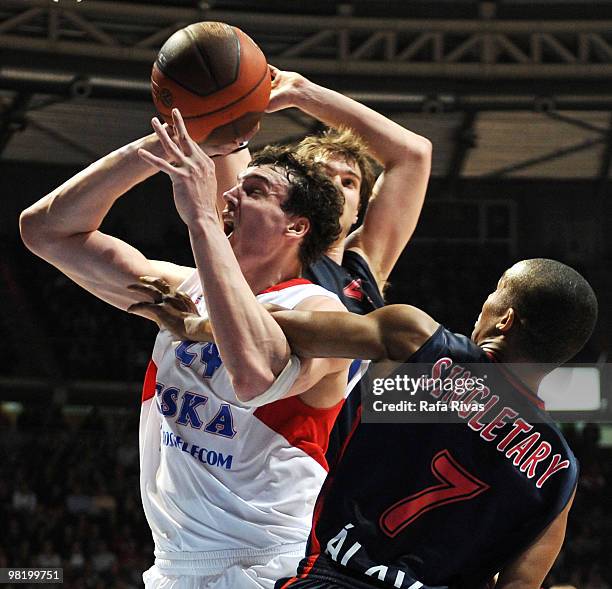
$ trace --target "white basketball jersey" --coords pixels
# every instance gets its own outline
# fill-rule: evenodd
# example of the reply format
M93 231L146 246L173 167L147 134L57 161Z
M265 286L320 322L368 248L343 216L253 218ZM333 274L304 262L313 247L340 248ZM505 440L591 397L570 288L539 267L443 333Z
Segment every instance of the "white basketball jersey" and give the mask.
M248 408L237 400L228 374L214 344L178 341L165 329L157 337L143 390L140 426L141 493L145 514L152 530L157 557L168 558L177 553L212 553L245 548L261 549L305 541L310 530L314 503L327 472L324 456L330 430L342 403L330 409L313 409L294 396L257 408ZM305 299L314 296L338 297L328 291L303 279L297 279L275 286L256 297L262 303L274 303L291 309ZM195 272L180 288L191 296L202 316L208 316L198 276Z

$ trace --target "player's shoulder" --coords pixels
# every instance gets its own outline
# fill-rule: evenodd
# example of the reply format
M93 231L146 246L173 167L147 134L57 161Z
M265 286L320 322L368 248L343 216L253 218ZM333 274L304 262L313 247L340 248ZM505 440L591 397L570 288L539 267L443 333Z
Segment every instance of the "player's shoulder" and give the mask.
M370 260L366 252L360 247L356 245L346 246L343 254L342 267L353 275L359 275L364 279L376 285L379 284Z
M330 308L324 310L342 310L344 307L336 294L303 278L297 278L272 286L265 290L257 296L260 303L273 303L288 308L292 309L296 308L305 309L306 302L312 299L316 299L314 306L309 306L307 310L316 310L323 305ZM335 306L330 306L329 300L337 304Z
M296 310L307 311L323 311L348 312L347 309L337 296L331 297L321 294L312 293L314 294L304 299L294 307Z
M437 328L418 350L416 350L411 358L411 362L433 362L443 356L447 356L458 362L491 362L483 349L476 344L468 337L462 334L452 332L443 325L438 324Z

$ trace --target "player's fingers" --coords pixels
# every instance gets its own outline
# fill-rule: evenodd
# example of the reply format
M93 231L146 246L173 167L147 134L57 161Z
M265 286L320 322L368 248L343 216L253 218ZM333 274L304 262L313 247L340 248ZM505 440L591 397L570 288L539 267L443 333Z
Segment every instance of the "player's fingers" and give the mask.
M173 175L177 173L177 169L165 160L154 155L144 149L140 148L137 153L140 157L150 165L170 175Z
M214 162L196 142L190 136L185 124L182 116L179 110L175 108L172 110L173 124L176 130L179 144L186 156L194 156L202 162L211 173L214 173L215 166Z
M141 284L136 283L127 286L128 290L141 293L146 295L150 297L153 302L157 303L161 303L163 299L163 295L158 289L151 285Z
M154 303L140 302L130 305L127 309L127 313L137 314L143 316L160 325L161 321L159 317L158 310L157 306Z
M192 140L188 132L180 111L177 109L173 109L172 112L173 129L175 134L175 140L183 152L187 156L191 156L193 152Z
M181 298L176 294L171 295L163 295L163 301L161 304L168 313L173 314L198 314L197 309L195 311L187 302L187 301Z
M143 284L151 285L155 287L164 294L169 294L172 290L168 282L162 278L158 277L150 276L140 276L139 281Z
M171 125L166 123L163 127L166 127L167 132L171 138L174 143L178 144L178 137L177 130Z
M127 308L128 312L138 314L147 318L156 323L162 329L167 329L174 335L182 339L186 339L187 335L182 326L182 319L176 317L168 311L167 307L163 304L145 303L136 303Z
M155 303L146 302L142 301L144 302L139 302L131 304L127 309L127 312L132 313L139 311L147 311L148 313L149 308L155 305Z
M175 294L176 298L182 305L183 310L190 313L199 314L196 306L190 297L185 293L181 291L177 291Z
M155 116L152 120L152 126L155 132L158 137L163 148L169 157L180 163L184 162L185 156L177 144L170 136L166 127L162 125L160 121Z
M273 82L274 82L280 72L280 70L274 66L270 64L268 64L268 66L271 76Z
M188 156L192 155L193 151L192 145L193 141L188 132L180 111L175 108L172 111L172 116L173 126L176 132L178 143L184 153Z

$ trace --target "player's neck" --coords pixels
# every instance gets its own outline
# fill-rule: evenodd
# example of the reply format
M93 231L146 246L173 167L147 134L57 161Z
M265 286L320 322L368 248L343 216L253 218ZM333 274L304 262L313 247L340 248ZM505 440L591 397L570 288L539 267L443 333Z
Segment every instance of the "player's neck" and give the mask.
M333 244L325 253L326 256L339 265L343 264L342 263L343 257L345 249L345 238L342 238Z
M301 264L294 256L290 257L276 256L273 258L258 256L249 256L245 259L239 259L239 263L243 274L247 282L255 294L260 293L274 285L299 277L302 269Z
M542 380L546 374L546 371L537 369L537 364L518 353L501 338L490 338L478 343L483 349L498 362L507 365L509 370L531 391L536 395Z

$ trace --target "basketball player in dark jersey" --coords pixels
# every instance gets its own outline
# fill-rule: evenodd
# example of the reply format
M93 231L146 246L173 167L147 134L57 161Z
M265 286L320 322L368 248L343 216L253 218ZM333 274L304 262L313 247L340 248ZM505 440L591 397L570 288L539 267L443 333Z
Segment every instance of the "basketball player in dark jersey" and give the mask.
M326 172L343 194L346 203L341 219L342 232L326 254L322 263L313 265L304 276L338 294L349 311L363 314L384 305L381 293L390 273L414 231L421 211L430 174L432 148L429 140L404 128L373 110L339 93L316 84L294 72L284 72L271 67L273 77L271 97L267 113L295 107L332 128L324 134L306 137L294 147L297 156L323 163ZM223 196L223 187L235 185L235 175L247 167L250 155L247 149L216 161L219 209L227 205L223 217L227 225L231 227L235 207L240 204ZM382 165L382 172L376 182L370 155ZM364 209L365 213L362 225L356 231L351 231Z
M578 465L562 434L546 414L536 392L545 373L578 353L591 334L597 317L597 300L588 282L574 270L553 260L536 259L519 262L506 271L484 304L471 338L451 333L418 308L401 305L388 306L365 316L284 312L273 313L294 349L302 357L339 356L450 366L479 363L490 374L497 373L495 390L484 389L478 399L485 404L483 409L459 413L457 423L379 424L357 422L322 490L317 503L307 558L302 561L296 577L279 581L276 589L325 589L387 587L414 589L440 587L474 589L485 587L498 571L497 588L538 589L560 550L577 479ZM520 374L507 372L504 363L525 363Z
M414 232L424 201L431 165L431 143L425 138L404 128L369 108L337 92L315 84L297 73L281 71L271 66L273 76L272 91L268 112L296 107L330 127L325 133L306 137L295 146L295 155L325 164L324 169L344 195L345 205L341 221L342 230L337 240L321 259L304 272L304 277L335 293L350 312L364 314L384 306L383 288L400 255ZM223 188L235 185L236 174L246 168L250 158L249 151L245 149L228 157L216 159L219 209L225 208L223 216L226 227L231 228L236 202L224 200ZM360 405L359 390L348 396L331 433L326 457L329 464L334 462L342 441L349 433ZM371 155L382 165L382 172L376 180ZM361 367L358 360L351 365L349 381ZM361 214L364 223L351 232Z
M422 208L430 172L431 160L431 143L425 138L404 128L373 110L339 93L313 83L299 74L271 68L273 76L272 92L268 113L294 106L331 127L324 134L308 136L295 146L295 154L302 158L322 163L326 172L343 194L345 205L341 221L342 230L337 240L322 258L305 271L304 277L335 293L351 313L365 314L384 305L382 291L392 270L414 231ZM330 438L326 457L329 464L334 462L342 440L348 435L360 403L359 390L348 397L338 417ZM382 172L376 180L371 156L382 165ZM349 380L360 368L360 361L352 364ZM361 214L364 223L351 232ZM224 219L231 222L231 215L225 214Z
M341 219L342 232L321 261L311 266L305 273L305 277L337 294L350 312L364 314L384 305L382 290L392 270L414 231L422 208L430 173L432 148L429 140L404 128L382 115L342 94L316 84L294 72L285 72L271 67L273 77L271 97L267 113L295 107L330 127L324 134L307 136L292 148L299 157L322 163L326 172L343 194L346 203ZM229 230L232 226L235 209L240 203L223 196L224 189L235 184L236 175L248 166L250 154L247 148L215 161L218 186L218 206ZM376 179L372 157L382 166L382 172ZM361 212L363 217L362 226L351 232Z

